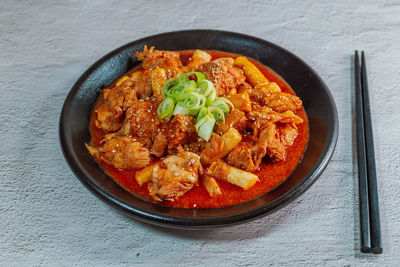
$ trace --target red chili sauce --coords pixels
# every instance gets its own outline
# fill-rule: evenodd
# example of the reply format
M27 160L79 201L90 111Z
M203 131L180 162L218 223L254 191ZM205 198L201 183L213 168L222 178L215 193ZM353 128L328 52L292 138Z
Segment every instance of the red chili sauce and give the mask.
M278 162L273 162L267 157L265 157L259 169L253 172L253 173L259 176L259 180L254 186L247 190L243 190L241 187L234 185L222 180L217 180L222 193L221 195L211 197L205 188L200 179L198 185L173 202L163 201L157 205L186 208L195 208L199 209L224 207L234 205L244 201L248 201L269 191L275 188L285 181L288 176L294 171L301 159L308 143L309 131L307 116L303 107L294 113L305 121L298 125L298 135L291 147L287 148L287 154L285 160ZM155 202L149 195L147 183L141 186L136 182L135 175L135 170L118 169L110 165L100 161L100 166L112 179L129 192L137 196L150 202ZM289 85L280 76L270 69L257 61L250 59L265 76L271 82L276 82L280 87L283 92L295 94ZM90 121L91 144L97 146L106 133L95 126L96 113L94 107ZM216 59L222 57L230 57L234 58L239 55L218 51L206 51L212 55L212 59ZM181 61L185 66L193 52L193 50L181 51ZM96 106L104 100L100 97L94 106ZM138 69L136 66L130 73ZM159 160L153 157L154 162Z

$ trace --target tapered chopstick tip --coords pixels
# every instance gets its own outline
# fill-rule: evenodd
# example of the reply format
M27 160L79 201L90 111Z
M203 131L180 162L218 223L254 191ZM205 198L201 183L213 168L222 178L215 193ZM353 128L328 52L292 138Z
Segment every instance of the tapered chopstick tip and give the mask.
M361 252L364 253L371 253L372 251L371 247L361 247Z
M374 247L373 249L372 247L372 252L375 254L382 254L383 251L382 248L378 247Z

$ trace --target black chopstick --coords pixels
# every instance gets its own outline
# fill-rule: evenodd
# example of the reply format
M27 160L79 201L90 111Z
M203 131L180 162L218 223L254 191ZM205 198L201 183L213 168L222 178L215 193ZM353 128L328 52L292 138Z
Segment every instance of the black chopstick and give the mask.
M378 193L375 158L373 136L371 117L369 98L368 84L367 79L366 64L364 52L362 50L361 57L361 74L363 99L364 123L365 137L367 157L368 188L369 198L370 220L371 238L372 252L376 254L382 253L381 234L380 218L379 209Z
M359 185L359 200L360 222L361 251L365 253L371 252L370 228L369 217L369 203L368 192L367 169L365 138L364 133L365 132L364 125L363 104L360 65L359 57L357 50L355 53L355 73L356 103L356 114L357 136L357 147L358 163Z
M358 53L356 50L355 55L355 78L356 100L357 136L358 167L359 171L359 192L360 214L361 242L361 251L367 253L372 252L377 254L382 253L379 208L376 172L373 139L370 108L369 105L369 98L366 68L364 52L362 52L361 69Z

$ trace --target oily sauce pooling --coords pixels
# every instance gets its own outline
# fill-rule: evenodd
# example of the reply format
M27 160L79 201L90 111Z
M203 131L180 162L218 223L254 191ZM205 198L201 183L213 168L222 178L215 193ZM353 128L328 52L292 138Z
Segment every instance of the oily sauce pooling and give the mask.
M237 123L229 125L241 134L241 141L224 158L218 158L218 143L226 130L221 120L215 127L213 135L208 143L198 138L198 136L187 138L175 147L170 144L177 140L172 138L172 133L168 138L164 149L155 149L163 146L159 138L146 138L148 133L136 136L132 129L132 122L126 130L129 114L135 113L128 106L133 86L122 88L123 93L111 100L122 108L115 111L115 106L110 106L110 97L103 91L93 109L90 122L91 143L88 149L106 173L126 190L148 201L154 202L160 205L187 208L213 208L229 206L254 198L271 190L281 184L293 171L301 159L307 145L309 132L307 117L302 104L288 113L283 103L270 101L257 91L257 87L250 85L251 73L246 73L245 68L227 69L228 74L234 73L230 76L219 76L220 81L211 76L220 74L213 64L208 70L207 65L217 59L231 58L235 59L239 55L218 51L202 51L213 58L192 68L203 71L216 85L217 94L232 100L236 110L229 113L241 112L246 115L244 124ZM168 58L161 62L150 61L151 53L145 58L143 63L126 74L107 88L113 90L122 84L128 84L126 77L134 77L139 70L143 75L135 80L137 95L131 98L134 104L137 100L142 103L148 101L153 104L147 107L152 113L147 116L150 121L163 97L156 99L155 88L154 69L162 67L166 70L165 74L169 78L177 77L186 66L194 65L194 50L179 51L179 63L175 53L171 58L163 53L156 56ZM188 171L181 175L189 175L191 179L198 176L197 180L193 183L184 180L178 185L164 190L167 178L163 177L163 170L170 176L175 172L168 172L168 162L162 163L168 156L174 164L183 168L188 164L193 164ZM248 172L259 177L247 189L245 184L239 186L228 179L219 176L227 165L229 170L223 175L227 176L231 167L243 172L246 177ZM268 82L275 82L283 93L295 95L289 85L273 71L254 60L250 60L261 72ZM133 168L125 167L140 163L145 166L158 166L156 170L151 170L148 179L140 185L136 172L143 173L143 166ZM257 147L262 137L262 131L269 127L276 134L269 138L275 138L278 146L269 139L268 144L272 147ZM247 91L251 101L251 111L236 101L234 95L239 95ZM118 147L111 147L113 140L118 140L116 146L129 142L129 153L136 153L133 161ZM176 123L176 119L171 118L168 122L162 120L155 130L157 134L168 128L168 124ZM258 166L256 160L246 157L245 151L252 151L254 158L256 153L261 153L262 158ZM150 82L153 88L151 93L146 93L146 84ZM232 80L236 88L234 92L227 91ZM271 117L282 118L271 124ZM198 159L196 155L201 155L201 165L197 166ZM118 139L125 130L126 139ZM192 119L185 117L184 125ZM153 175L159 175L165 179L161 180ZM233 116L226 115L226 121ZM148 151L151 151L151 156L147 157ZM101 113L105 109L107 116ZM284 142L286 137L292 140ZM112 148L106 150L107 144ZM231 64L227 61L220 64ZM136 143L132 146L131 139ZM222 65L222 71L227 70ZM193 134L190 129L186 132ZM260 111L256 117L256 110ZM254 137L258 133L260 137ZM262 111L262 116L258 115Z

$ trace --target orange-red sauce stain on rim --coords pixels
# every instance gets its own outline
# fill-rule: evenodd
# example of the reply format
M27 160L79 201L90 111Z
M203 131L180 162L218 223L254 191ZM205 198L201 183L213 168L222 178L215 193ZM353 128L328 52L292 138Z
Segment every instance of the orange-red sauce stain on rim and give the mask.
M296 167L300 161L307 145L309 134L308 121L304 108L294 112L303 119L304 123L298 125L298 135L291 147L287 149L287 155L285 160L280 162L274 162L265 158L259 169L254 172L259 177L259 181L251 188L247 190L221 180L217 181L223 194L211 198L202 183L200 177L198 185L181 197L173 202L167 201L158 204L158 205L186 208L213 208L224 207L234 205L244 201L250 200L271 190L283 183ZM147 183L141 186L136 182L135 175L135 170L123 170L115 168L111 165L99 162L104 171L126 190L141 198L151 202L154 202L148 193ZM251 60L261 71L270 82L276 82L284 92L295 94L288 84L278 75L273 71L255 60ZM98 146L105 133L94 125L95 117L95 112L92 112L90 123L91 141L92 145ZM231 57L235 58L238 55L219 51L207 51L212 55L214 59L222 57ZM185 65L193 52L193 50L181 51L181 60ZM103 100L98 99L96 106Z

